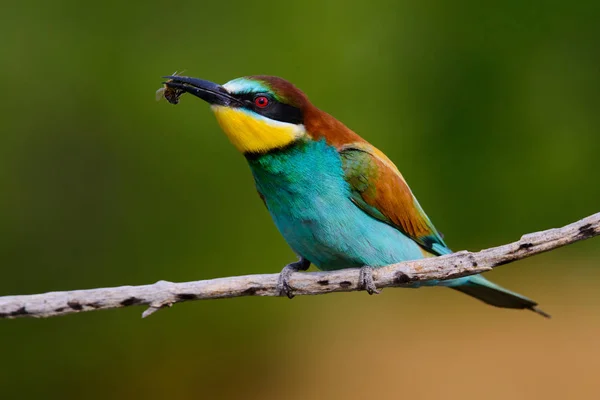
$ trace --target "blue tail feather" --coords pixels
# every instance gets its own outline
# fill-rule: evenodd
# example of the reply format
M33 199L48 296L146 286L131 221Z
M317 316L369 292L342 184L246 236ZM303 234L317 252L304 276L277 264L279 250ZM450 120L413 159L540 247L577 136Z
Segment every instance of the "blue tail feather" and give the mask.
M490 305L503 308L522 309L528 309L550 319L550 315L539 309L534 301L516 293L503 288L486 279L480 275L467 276L468 279L461 278L461 284L454 286L450 286L451 288L476 298Z

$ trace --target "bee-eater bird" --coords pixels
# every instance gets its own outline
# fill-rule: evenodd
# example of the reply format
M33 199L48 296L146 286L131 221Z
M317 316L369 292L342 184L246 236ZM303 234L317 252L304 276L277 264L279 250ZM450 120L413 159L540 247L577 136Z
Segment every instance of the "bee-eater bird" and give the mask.
M448 254L452 252L421 207L397 168L388 157L338 120L314 106L303 92L286 80L271 76L252 76L235 79L223 85L191 77L169 76L165 83L169 101L176 103L180 94L189 93L209 103L222 129L233 144L246 158L252 172L258 192L280 232L300 259L282 269L279 281L280 294L292 295L287 281L292 272L308 269L311 263L323 271L346 268L360 268L361 284L370 294L377 293L372 276L372 269L403 261ZM549 318L532 300L494 284L479 274L449 280L421 282L424 286L446 286L498 307L531 310Z

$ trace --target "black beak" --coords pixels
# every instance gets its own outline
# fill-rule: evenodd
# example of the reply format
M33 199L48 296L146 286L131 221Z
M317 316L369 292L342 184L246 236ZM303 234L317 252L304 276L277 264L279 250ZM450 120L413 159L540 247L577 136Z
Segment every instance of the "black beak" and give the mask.
M164 84L169 88L181 92L189 93L204 100L212 105L231 106L237 106L242 105L242 102L238 99L234 97L222 86L212 82L195 78L175 75L162 77L169 80Z

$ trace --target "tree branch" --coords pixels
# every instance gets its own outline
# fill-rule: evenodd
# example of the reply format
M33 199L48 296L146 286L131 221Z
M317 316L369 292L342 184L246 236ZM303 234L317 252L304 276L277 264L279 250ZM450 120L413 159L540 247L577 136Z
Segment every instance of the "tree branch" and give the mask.
M276 289L279 274L261 274L179 283L161 281L150 285L117 287L0 297L0 318L33 317L49 317L85 311L116 308L135 305L146 305L150 307L141 315L145 317L162 308L184 301L214 299L248 296L278 296ZM378 288L405 286L421 281L449 279L484 272L498 266L596 236L600 234L600 212L561 228L524 235L519 241L474 253L463 251L440 257L430 258L393 264L374 270L373 279ZM359 269L346 269L328 272L294 273L289 281L295 295L311 295L358 290Z

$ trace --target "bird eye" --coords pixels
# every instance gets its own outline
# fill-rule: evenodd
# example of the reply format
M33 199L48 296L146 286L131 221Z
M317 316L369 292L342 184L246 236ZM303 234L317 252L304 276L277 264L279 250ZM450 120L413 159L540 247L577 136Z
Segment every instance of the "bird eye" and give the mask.
M264 96L257 96L256 98L255 96L254 102L255 106L259 108L264 108L269 104L269 100L268 97Z

